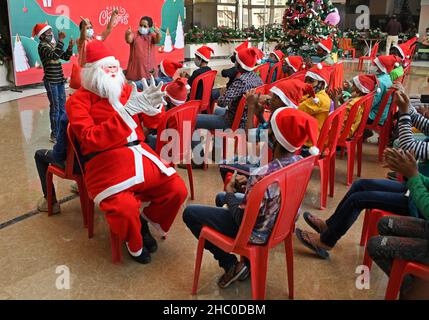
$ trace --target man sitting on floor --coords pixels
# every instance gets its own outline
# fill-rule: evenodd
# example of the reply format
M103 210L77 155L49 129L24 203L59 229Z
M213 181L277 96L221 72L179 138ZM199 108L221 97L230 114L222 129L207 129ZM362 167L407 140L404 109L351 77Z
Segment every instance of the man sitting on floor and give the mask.
M85 160L85 181L89 195L105 214L112 233L117 235L121 241L125 241L130 255L138 263L149 263L153 252L157 250L157 244L143 221L149 221L164 237L168 231L187 196L186 185L173 168L167 166L144 141L145 139L143 127L156 128L164 117L163 100L165 93L161 91L162 83L156 86L153 77L150 86L143 80L144 92L138 92L135 84L131 85L126 84L119 62L101 41L93 41L87 45L87 62L82 71L82 87L71 96L67 103L66 108L70 124Z
M219 194L216 200L223 199L221 203L217 201L218 207L191 205L186 208L183 215L183 220L194 235L198 239L203 226L208 226L230 237L236 237L242 221L251 188L259 181L270 174L303 158L294 154L304 143L310 139L315 143L317 132L317 121L306 113L292 108L280 108L275 111L271 119L270 139L274 146L273 161L267 165L256 170L249 179L245 176L237 175L227 183L226 194ZM260 206L259 214L250 239L250 243L257 244L264 244L268 241L280 207L280 195L278 186L274 184L269 187ZM225 288L235 281L246 279L250 273L247 261L239 262L235 255L223 251L207 241L204 247L211 252L225 272L218 282L219 287ZM227 208L221 207L223 203L227 203ZM318 153L315 147L314 152Z

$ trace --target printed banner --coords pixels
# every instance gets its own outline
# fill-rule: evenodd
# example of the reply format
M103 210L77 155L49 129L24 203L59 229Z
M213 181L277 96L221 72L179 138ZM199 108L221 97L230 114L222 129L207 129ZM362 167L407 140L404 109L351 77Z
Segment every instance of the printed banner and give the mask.
M90 19L96 35L100 35L105 29L115 8L119 12L112 32L104 43L112 49L121 63L122 68L126 69L129 56L129 46L125 41L125 32L130 26L133 31L137 31L141 17L146 16L152 17L155 26L162 31L162 39L157 51L157 63L165 58L183 61L184 57L184 35L183 31L184 19L184 0L99 0L95 1L81 0L8 0L8 5L15 76L17 86L41 83L43 78L43 71L38 52L39 38L32 38L32 29L36 23L47 23L52 26L56 38L59 31L63 31L68 35L64 41L66 48L70 38L77 39L80 34L79 30L80 16ZM74 54L69 63L63 60L63 66L66 78L70 76L73 63L77 63L77 45L73 49Z

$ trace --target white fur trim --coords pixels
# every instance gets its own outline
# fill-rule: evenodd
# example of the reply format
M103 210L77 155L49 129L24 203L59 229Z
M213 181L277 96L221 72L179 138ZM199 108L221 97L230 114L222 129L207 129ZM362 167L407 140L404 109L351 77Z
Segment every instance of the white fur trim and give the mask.
M312 155L319 155L320 153L320 151L317 147L313 146L309 148L309 153Z
M273 132L278 142L287 150L292 153L298 151L296 150L300 149L290 144L285 138L280 131L277 125L276 120L277 116L282 110L287 108L278 108L273 114L270 122L273 130Z
M360 81L358 76L354 76L356 77L353 77L353 81L357 88L362 92L366 94L370 93L370 90L369 90L364 86L363 85Z
M387 74L388 73L386 67L385 69L384 64L383 66L378 58L376 58L375 57L374 62L376 65L382 72Z
M394 48L396 48L399 52L401 55L403 61L405 59L405 55L401 47L399 46L394 46Z
M164 60L162 60L159 66L160 67L160 71L165 75L168 76L170 75L167 75L163 66Z
M46 26L39 31L39 33L35 36L39 37L45 32L50 29L52 30L52 27L49 25Z
M297 70L290 62L287 56L285 59L285 60L288 65L288 66L292 68L294 72L297 72Z
M320 47L326 51L326 52L331 53L331 50L330 50L325 46L319 42L318 45Z
M139 251L135 252L132 252L129 247L128 244L128 242L126 242L126 245L129 252L133 257L139 257L141 254L143 249L142 247Z
M322 77L315 73L311 71L308 71L305 76L305 77L309 77L315 80L319 81L323 81L325 84L325 88L326 88L328 84L325 79L322 78Z
M203 60L208 63L210 60L208 59L198 51L197 52L196 50L195 55L199 57Z
M240 59L238 54L237 53L236 59L237 61L244 70L248 71L252 71L254 70L256 66L252 67L249 67L243 63Z
M278 60L279 63L281 60L279 56L273 51L272 54L276 56Z
M285 95L283 91L282 91L278 88L274 86L274 87L271 88L270 91L271 92L277 95L283 102L286 106L287 107L292 107L296 109L298 109L298 106L294 103Z
M173 105L178 106L183 104L187 101L185 100L176 100L178 99L172 98L166 91L166 94L169 98Z
M120 65L118 60L114 57L112 56L108 56L92 63L87 63L86 62L85 67L99 67L110 64L119 66Z

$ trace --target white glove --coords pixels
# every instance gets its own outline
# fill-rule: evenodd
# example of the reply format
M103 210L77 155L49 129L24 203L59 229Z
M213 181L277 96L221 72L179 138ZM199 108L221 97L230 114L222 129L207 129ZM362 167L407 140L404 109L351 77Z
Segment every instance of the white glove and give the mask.
M150 87L147 83L145 79L142 80L144 89L143 92L138 92L135 83L132 84L133 88L129 99L124 107L127 112L132 116L136 114L144 113L149 116L155 116L162 112L162 107L166 103L164 99L165 93L161 89L164 83L160 82L158 86L155 86L155 81L152 76Z

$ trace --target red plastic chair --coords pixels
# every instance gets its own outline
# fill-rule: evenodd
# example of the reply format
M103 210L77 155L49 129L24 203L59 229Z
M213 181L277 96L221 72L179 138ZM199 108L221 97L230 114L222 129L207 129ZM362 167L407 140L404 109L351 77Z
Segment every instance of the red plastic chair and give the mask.
M424 264L410 261L395 259L393 263L387 287L385 296L385 300L396 300L398 296L403 279L405 275L409 274L422 279L429 281L429 265Z
M367 209L365 212L365 216L363 225L360 245L365 247L369 239L373 237L378 235L378 223L380 219L386 216L399 216L397 215L386 211L375 209ZM368 266L369 269L371 269L372 261L369 255L368 251L366 246L364 255L363 264L364 265Z
M281 79L282 74L282 70L283 62L281 62L281 61L277 63L270 69L269 74L267 79L267 83L272 83L277 81ZM275 72L278 72L276 73L276 77L273 82L273 77Z
M216 70L212 70L202 74L198 76L194 79L190 94L189 100L192 101L196 100L196 97L198 85L202 80L203 88L203 95L201 99L201 103L200 112L205 111L212 113L211 106L211 97L212 91L214 84L216 78L217 72Z
M330 190L329 195L333 198L334 191L335 169L335 165L336 149L341 130L346 109L346 105L342 105L338 109L331 113L325 121L319 135L317 147L320 151L320 155L316 163L320 169L320 186L321 190L320 201L320 209L322 210L326 208L327 201L328 181L330 182Z
M269 63L265 63L256 67L253 71L259 75L265 85L271 81L268 81L268 76L270 65Z
M383 157L383 153L385 149L389 142L391 135L393 126L394 116L397 108L395 103L395 99L392 99L391 105L389 106L389 110L388 115L383 125L380 125L379 123L382 116L390 99L396 91L395 89L391 88L384 96L378 110L378 112L372 124L371 125L367 124L365 128L369 130L375 131L379 133L379 141L378 145L379 145L378 157L380 162L382 161Z
M199 239L195 265L194 280L192 290L194 296L197 292L200 272L205 242L206 240L215 245L226 252L238 254L247 257L250 261L251 269L252 299L264 299L269 248L273 248L283 242L285 246L288 277L289 298L293 300L294 294L293 271L293 252L292 237L295 225L296 216L303 200L316 158L312 156L290 165L277 171L261 180L250 190L248 202L239 231L235 239L226 236L207 226L203 226ZM255 245L248 242L259 212L259 206L268 187L274 183L278 183L281 194L281 205L278 216L267 244L263 245Z
M352 43L352 39L348 38L340 38L339 41L339 47L341 51L341 56L343 57L346 52L351 52L353 60L354 59L355 59L356 54L356 50L353 46Z
M112 262L115 264L120 263L122 259L121 254L121 241L118 235L112 232L111 233L111 240ZM91 200L87 192L85 191L87 195L87 202L86 211L88 231L88 237L91 238L93 237L94 221L94 203L92 199ZM75 136L69 124L67 130L68 140L71 147L74 153L75 157L79 164L82 173L82 179L84 182L84 168L82 164L79 159L79 154L75 142L76 141Z
M373 61L376 57L378 52L379 46L379 42L377 42L373 47L371 51L369 56L363 56L359 57L358 70L358 71L362 71L363 69L363 65L364 61L368 61L366 60Z
M354 165L356 154L356 148L357 150L357 159L358 165L357 176L361 177L362 155L363 133L371 108L375 94L375 91L366 95L360 99L351 107L347 118L343 127L342 132L338 141L338 146L341 147L341 158L343 158L344 150L347 150L347 185L350 186L353 180ZM363 110L360 125L356 130L352 138L348 138L352 126L361 107Z
M162 157L162 150L164 146L171 142L161 140L163 131L168 128L175 129L179 133L180 141L175 141L172 150L176 151L176 143L179 143L179 152L172 152L167 156L171 159L162 159L165 161L173 165L178 163L185 162L187 169L191 194L191 199L194 200L194 192L193 175L191 161L192 148L191 147L192 134L194 131L196 123L196 119L200 109L201 101L197 100L195 101L190 101L180 106L175 107L167 111L161 123L158 127L158 130L156 146L156 152ZM186 123L188 127L184 127Z
M333 64L333 70L331 74L329 83L328 88L328 90L342 89L343 88L344 78L344 64L341 62Z
M85 227L88 227L88 237L92 239L92 233L89 227L88 222L89 199L83 177L81 174L75 174L73 171L75 160L75 155L73 151L72 143L70 143L71 139L69 137L69 126L67 129L68 138L68 142L66 154L66 162L65 169L60 168L54 165L49 165L46 178L47 190L48 216L53 216L53 206L52 202L53 198L53 174L63 179L73 180L77 183L79 191L79 195L81 206L82 215Z
M299 71L286 78L287 79L298 79L303 81L304 83L305 79L305 76L307 72L307 70L302 70L300 71Z

